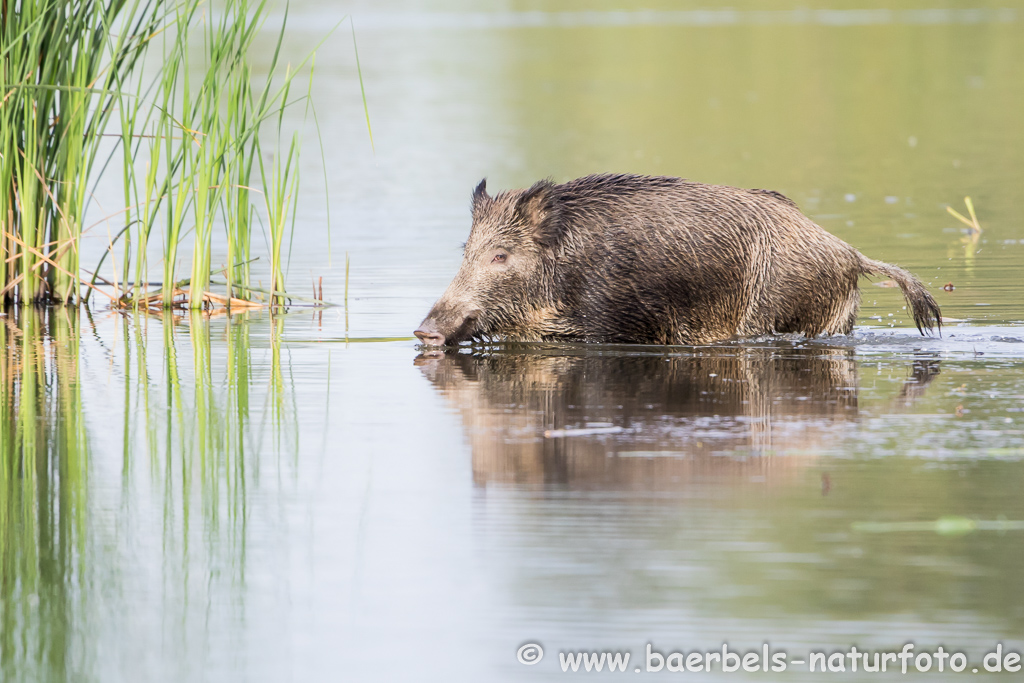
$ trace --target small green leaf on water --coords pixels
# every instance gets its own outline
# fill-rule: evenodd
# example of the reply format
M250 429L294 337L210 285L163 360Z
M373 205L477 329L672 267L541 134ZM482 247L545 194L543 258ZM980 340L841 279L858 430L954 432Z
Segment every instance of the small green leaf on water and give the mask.
M968 533L975 530L977 526L975 521L961 516L945 516L938 519L935 523L935 532L941 535L960 535Z
M888 522L855 522L851 524L852 531L867 533L918 532L934 532L938 534L950 536L961 535L977 530L1024 530L1024 522L1017 522L1005 520L994 521L980 521L957 515L942 516L934 521Z

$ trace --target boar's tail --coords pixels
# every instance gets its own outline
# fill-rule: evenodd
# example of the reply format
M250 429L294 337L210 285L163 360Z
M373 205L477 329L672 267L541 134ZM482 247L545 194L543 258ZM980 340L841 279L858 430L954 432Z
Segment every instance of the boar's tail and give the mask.
M911 308L917 328L922 335L927 331L931 333L936 326L941 337L941 310L922 282L908 271L893 265L867 258L860 254L861 273L867 275L877 274L886 276L898 284Z

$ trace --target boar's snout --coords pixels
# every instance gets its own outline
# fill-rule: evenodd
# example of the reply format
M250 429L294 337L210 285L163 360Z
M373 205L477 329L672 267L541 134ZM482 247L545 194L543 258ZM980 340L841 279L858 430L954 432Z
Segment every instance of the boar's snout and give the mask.
M436 321L432 318L427 317L414 332L414 335L422 341L425 345L432 346L443 346L446 340L445 336L438 331Z
M478 320L481 313L475 306L468 310L451 306L442 299L430 312L414 333L425 345L432 346L456 345L473 337L478 328Z

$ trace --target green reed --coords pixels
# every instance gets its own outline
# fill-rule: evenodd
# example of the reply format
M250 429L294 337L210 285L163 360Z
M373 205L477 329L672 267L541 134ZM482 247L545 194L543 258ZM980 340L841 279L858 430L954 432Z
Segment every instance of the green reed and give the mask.
M134 71L160 18L160 2L137 0L82 0L73 6L58 0L4 0L0 5L0 233L3 259L0 263L0 299L27 301L77 299L79 279L78 246L89 176L104 132L117 103L116 75Z
M73 8L58 0L0 0L0 268L0 300L78 302L84 286L107 295L121 307L204 307L247 303L256 290L249 279L255 233L265 221L272 305L284 303L285 237L293 232L298 185L299 131L285 134L285 109L305 99L308 105L310 92L290 101L294 77L312 71L312 53L296 66L279 64L288 19L287 4L264 78L255 79L250 58L269 12L267 0L225 0L211 5L200 0L83 0ZM80 278L79 250L90 180L121 166L124 207L106 254L115 265L111 281L94 274L87 282ZM149 292L149 259L155 250L161 254L162 285ZM226 264L214 265L212 253L218 232L227 244ZM211 293L211 275L225 275L226 293ZM105 138L118 147L104 160ZM188 259L188 274L179 273L179 259Z
M153 133L136 141L132 160L145 159L146 175L142 198L126 195L126 204L141 206L135 226L130 221L125 234L134 242L135 276L130 279L126 254L123 281L134 280L120 297L121 305L203 308L210 304L211 275L217 271L212 260L213 239L217 229L224 229L228 262L222 268L227 280L226 295L213 301L249 300L251 294L250 269L255 205L253 193L276 198L278 188L261 172L262 188L251 186L253 164L264 165L266 133L279 140L291 85L298 71L287 67L282 75L277 68L287 25L287 13L277 36L267 74L261 86L255 88L249 56L268 11L266 0L227 0L215 9L191 1L177 8L169 32L175 38L163 52L169 56L158 83L160 105L151 113ZM163 287L152 295L145 290L147 256L153 227L163 218ZM192 241L190 277L180 280L177 270L179 249L189 232ZM284 267L276 249L270 249L271 280L283 291ZM281 244L276 231L282 222L271 212L278 204L266 200L271 245ZM297 193L297 163L282 171L291 202ZM126 164L126 173L135 176L134 164ZM198 44L202 54L192 54Z

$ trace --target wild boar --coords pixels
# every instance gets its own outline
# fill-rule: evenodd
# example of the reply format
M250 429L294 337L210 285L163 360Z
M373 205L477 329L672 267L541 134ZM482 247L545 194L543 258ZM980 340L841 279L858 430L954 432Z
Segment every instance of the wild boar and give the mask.
M702 344L731 338L791 333L813 336L851 333L860 303L858 280L861 275L883 275L900 285L920 332L942 326L939 307L920 280L899 267L868 258L806 217L790 199L774 191L702 184L678 178L606 174L588 176L562 184L542 180L529 188L488 196L485 180L473 191L471 229L460 270L414 334L428 346L454 345L467 340L543 341L548 340L666 344Z

